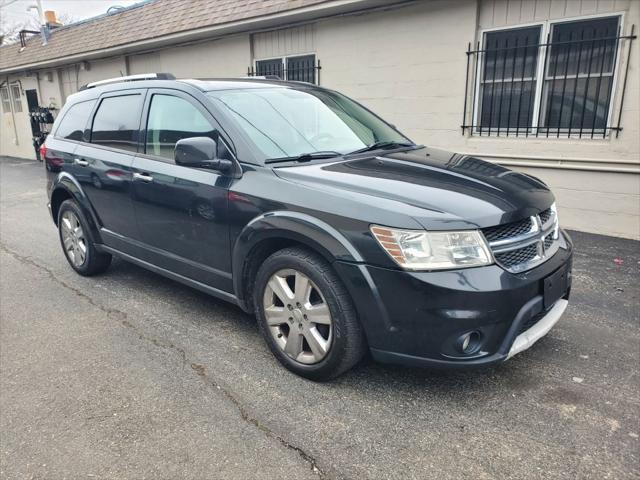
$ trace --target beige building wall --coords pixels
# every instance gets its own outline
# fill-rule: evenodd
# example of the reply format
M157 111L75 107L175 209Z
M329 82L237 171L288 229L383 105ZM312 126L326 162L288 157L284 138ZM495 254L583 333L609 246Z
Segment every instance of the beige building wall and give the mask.
M619 115L623 131L606 139L524 139L496 139L475 137L467 139L466 151L478 153L491 160L505 163L504 156L510 156L509 166L527 171L547 181L556 193L564 224L576 229L640 239L640 49L635 39L631 54L624 103L620 111L622 85L619 81L613 98L612 123L617 123ZM545 21L614 14L622 15L623 34L630 32L631 25L640 26L640 2L636 0L522 0L482 0L479 15L479 30L483 29ZM629 41L625 41L619 55L618 80L622 80L627 64ZM536 169L530 165L540 165Z
M237 77L246 75L247 69L251 62L250 36L245 34L199 43L164 49L155 52L139 55L129 56L129 74L134 74L152 72L169 72L183 78Z
M38 83L36 77L15 76L11 75L0 77L0 83L12 85L17 84L20 88L20 96L19 101L21 105L21 112L16 110L12 100L11 105L11 109L7 111L3 109L0 115L0 155L8 155L22 157L34 157L34 149L32 143L32 135L26 97L23 91L38 88Z
M418 141L450 148L463 145L460 129L465 81L464 77L466 61L464 53L468 41L472 40L476 24L476 3L472 1L457 1L439 0L419 3L408 7L318 22L316 29L317 54L322 63L322 85L336 89L355 98L396 125L409 136Z
M22 86L21 91L22 112L3 112L0 127L0 155L5 155L28 158L35 158L26 97L23 91L31 89L35 89L38 95L39 105L51 107L59 111L68 96L77 91L83 84L102 79L122 75L125 67L124 58L119 58L80 63L65 67L34 72L29 76L11 75L2 79L11 83L18 82Z
M403 6L332 18L279 30L243 34L145 53L82 63L37 72L37 76L8 78L22 81L24 89L37 87L41 104L60 107L69 95L88 82L121 75L159 71L171 72L180 77L234 77L246 75L247 67L259 59L314 53L321 62L321 85L339 90L357 99L396 125L417 142L482 157L540 177L551 186L557 197L562 222L564 227L640 239L640 45L636 39L632 52L621 122L623 129L618 138L597 139L476 137L462 134L461 129L464 101L467 44L481 38L483 29L606 14L622 14L625 33L633 23L640 27L640 0L424 0ZM33 157L25 97L23 113L15 115L16 129L11 114L1 114L0 154ZM618 82L613 101L615 122L619 111L621 86ZM629 42L625 42L617 74L624 70Z
M484 28L516 26L533 22L572 18L595 14L622 13L625 33L633 23L640 26L640 0L510 0L454 1L434 0L399 8L321 21L316 24L314 36L317 56L322 63L321 85L339 90L357 99L396 125L417 142L478 156L537 176L547 182L556 194L563 225L568 228L640 239L640 49L636 43L632 52L621 124L624 129L617 138L598 139L477 137L461 134L464 99L467 43L478 41ZM618 82L614 100L614 122L619 111L621 86ZM626 69L627 40L621 52L618 74Z
M0 114L0 155L34 158L34 152L26 99L23 91L32 88L37 90L40 105L52 107L59 110L68 96L76 92L84 85L91 82L131 74L153 72L174 72L180 77L235 77L246 75L246 70L251 60L249 35L246 34L179 47L168 48L153 52L127 57L123 56L78 63L62 67L38 71L28 77L17 75L1 78L0 81L19 82L22 86L22 112L4 112Z
M59 77L62 87L62 102L66 101L66 97L78 91L82 86L92 82L108 78L126 75L126 65L123 57L117 57L108 59L77 63L67 67L58 69Z
M315 34L316 28L315 24L307 24L291 28L258 33L254 34L252 39L253 59L257 60L294 55L316 53Z
M38 96L40 105L54 108L59 110L64 103L63 94L58 70L53 69L37 72L39 88Z

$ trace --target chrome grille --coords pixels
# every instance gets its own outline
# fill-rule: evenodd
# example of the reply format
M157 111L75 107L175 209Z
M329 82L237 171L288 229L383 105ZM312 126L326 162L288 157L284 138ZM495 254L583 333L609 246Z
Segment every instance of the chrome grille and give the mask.
M546 236L544 242L545 249L549 249L553 243L554 239L553 238L553 234Z
M532 227L531 217L523 220L484 229L483 232L487 240L491 242L524 234L530 231Z
M534 243L525 247L503 253L499 253L495 254L496 261L508 269L523 263L533 260L538 255L537 247Z
M549 208L539 214L540 220L543 225L547 223L553 214L553 212L551 208Z
M559 234L557 216L554 205L537 215L518 221L493 227L489 227L482 230L490 246L497 264L509 272L516 273L528 270L542 263L555 254L559 246Z

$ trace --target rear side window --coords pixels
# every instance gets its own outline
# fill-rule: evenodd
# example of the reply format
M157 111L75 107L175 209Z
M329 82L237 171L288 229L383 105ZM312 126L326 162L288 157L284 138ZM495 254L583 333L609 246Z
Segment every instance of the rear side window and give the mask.
M147 125L146 154L159 156L174 160L174 148L177 141L184 138L206 136L218 141L218 135L211 124L197 108L189 102L181 98L169 95L155 94L152 99Z
M93 121L91 136L91 143L97 144L113 148L137 152L139 122L142 105L142 98L140 94L104 98L101 102Z
M71 106L62 119L56 131L56 136L62 138L71 140L82 141L83 139L83 133L92 110L96 102L95 100L89 100L91 101L80 102Z

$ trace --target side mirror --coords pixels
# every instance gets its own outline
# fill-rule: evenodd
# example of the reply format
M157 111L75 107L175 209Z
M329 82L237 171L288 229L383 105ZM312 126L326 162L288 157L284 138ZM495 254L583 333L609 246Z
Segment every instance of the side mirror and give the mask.
M182 166L201 168L207 168L225 173L233 171L233 163L226 159L217 158L217 142L209 137L192 137L179 140L175 145L174 155L175 163Z

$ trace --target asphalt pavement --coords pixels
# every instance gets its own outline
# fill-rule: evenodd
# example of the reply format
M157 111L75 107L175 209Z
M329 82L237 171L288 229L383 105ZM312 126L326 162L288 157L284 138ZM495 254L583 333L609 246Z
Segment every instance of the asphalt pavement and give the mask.
M466 372L437 371L386 366L368 361L331 383L318 384L297 377L280 367L260 337L253 319L233 306L122 261L116 260L106 274L91 278L78 277L66 263L46 207L44 166L34 161L0 158L0 479L116 478L121 479L252 479L366 479L546 479L553 478L640 479L640 242L572 232L576 247L572 296L569 308L557 326L531 349L496 367Z

